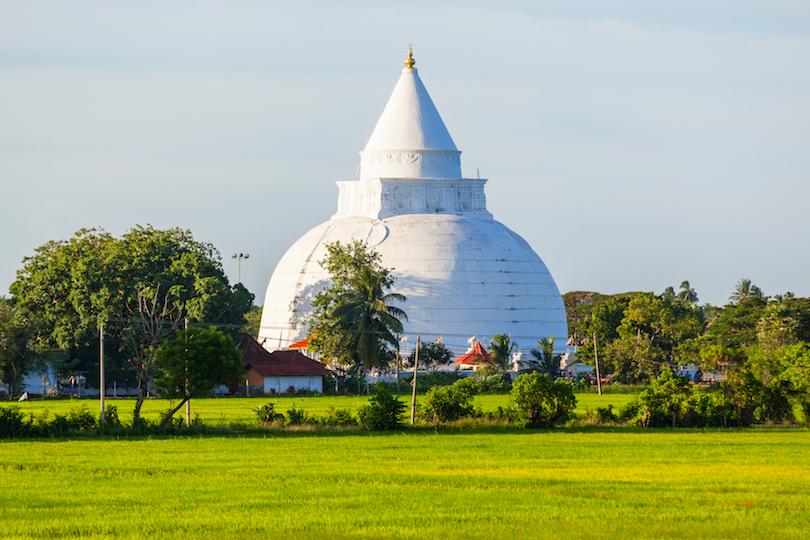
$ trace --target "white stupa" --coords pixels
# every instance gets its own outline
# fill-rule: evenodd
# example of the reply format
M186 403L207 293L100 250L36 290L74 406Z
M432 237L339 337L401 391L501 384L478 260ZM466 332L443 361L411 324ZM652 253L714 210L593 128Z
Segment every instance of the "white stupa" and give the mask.
M361 239L380 253L383 265L393 269L396 278L395 291L407 295L405 332L430 340L438 338L457 354L466 351L470 335L484 341L499 333L508 333L524 349L534 347L539 339L554 336L557 348L564 349L567 338L566 313L561 295L546 265L523 238L493 218L486 206L485 179L461 177L460 154L419 76L410 50L403 71L361 155L358 179L338 182L339 192L337 213L302 236L283 256L272 275L265 298L258 340L270 349L283 348L307 335L306 315L310 314L312 297L328 283L328 274L318 265L325 255L325 243Z

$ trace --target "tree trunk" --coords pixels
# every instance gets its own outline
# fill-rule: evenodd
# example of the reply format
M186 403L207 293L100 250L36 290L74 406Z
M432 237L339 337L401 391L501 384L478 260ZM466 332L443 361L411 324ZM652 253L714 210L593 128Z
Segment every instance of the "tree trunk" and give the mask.
M182 408L189 399L189 395L186 395L177 406L167 412L160 422L159 428L162 429L166 427L173 417L174 414Z
M144 401L146 396L145 387L148 385L147 380L144 374L139 374L138 379L138 393L136 399L135 406L133 412L133 423L137 422L140 418L140 412Z

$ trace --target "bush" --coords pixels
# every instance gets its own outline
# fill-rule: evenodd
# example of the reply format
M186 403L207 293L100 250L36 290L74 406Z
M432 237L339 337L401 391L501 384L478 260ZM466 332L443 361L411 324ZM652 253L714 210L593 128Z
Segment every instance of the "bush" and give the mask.
M519 417L530 427L543 427L556 425L567 420L571 415L576 405L576 398L570 384L564 381L552 381L547 375L537 372L534 372L517 377L513 383L511 394L512 403Z
M345 409L337 409L331 408L329 413L324 419L323 417L321 424L329 426L352 426L357 424L357 420L351 413L351 412Z
M299 425L305 423L307 420L305 412L301 409L297 409L293 403L292 409L287 410L287 420L290 425Z
M104 411L104 420L103 425L107 427L120 427L121 425L120 419L118 415L117 408L115 405L106 405Z
M611 423L616 422L620 419L615 412L613 405L609 405L606 407L597 407L596 411L596 418L599 423Z
M472 377L477 383L479 393L505 393L510 391L512 387L512 381L508 375L500 374L494 374L490 375L476 375Z
M266 402L255 409L258 422L268 424L279 421L283 421L284 417L283 415L275 411L274 403L270 402Z
M23 436L29 432L31 428L31 416L26 421L26 416L20 411L19 407L0 407L0 438L9 438Z
M426 420L438 423L443 423L460 419L475 414L472 400L478 391L478 384L473 379L462 379L449 386L435 387L428 392L426 398L426 405L422 415Z
M723 426L733 414L733 407L722 393L714 391L704 392L691 385L689 379L666 369L659 376L652 380L650 386L646 389L634 400L627 404L620 415L621 419L632 424L648 427L694 427Z
M394 396L387 390L383 387L379 387L375 395L370 399L368 404L361 406L358 411L358 415L360 424L363 428L376 431L383 430L392 430L402 427L402 415L405 409L405 404Z
M92 429L96 424L96 419L92 413L91 414L85 405L72 409L68 414L66 419L67 421L69 430L86 431Z

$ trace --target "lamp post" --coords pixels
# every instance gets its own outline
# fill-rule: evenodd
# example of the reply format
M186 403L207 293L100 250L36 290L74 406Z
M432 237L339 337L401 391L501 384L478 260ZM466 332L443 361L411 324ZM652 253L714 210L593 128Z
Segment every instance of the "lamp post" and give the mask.
M232 254L232 259L235 259L237 264L237 283L241 283L241 260L250 258L248 253L237 252Z

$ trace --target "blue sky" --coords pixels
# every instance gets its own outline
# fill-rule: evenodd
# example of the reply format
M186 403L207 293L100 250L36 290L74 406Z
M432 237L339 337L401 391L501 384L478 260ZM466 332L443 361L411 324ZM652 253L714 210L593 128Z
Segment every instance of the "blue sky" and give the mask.
M677 1L523 2L356 2L44 2L4 0L0 6L0 287L6 290L22 258L48 239L64 238L80 227L99 226L118 234L137 223L191 228L197 238L213 242L223 253L226 270L235 277L232 251L250 252L242 277L259 301L276 262L294 239L335 212L337 190L334 181L353 178L361 150L398 76L407 43L413 43L421 75L461 151L464 173L488 178L488 205L498 219L526 237L546 262L562 290L660 290L688 278L705 302L724 303L737 279L748 276L768 293L810 294L810 3L782 1L736 2Z

